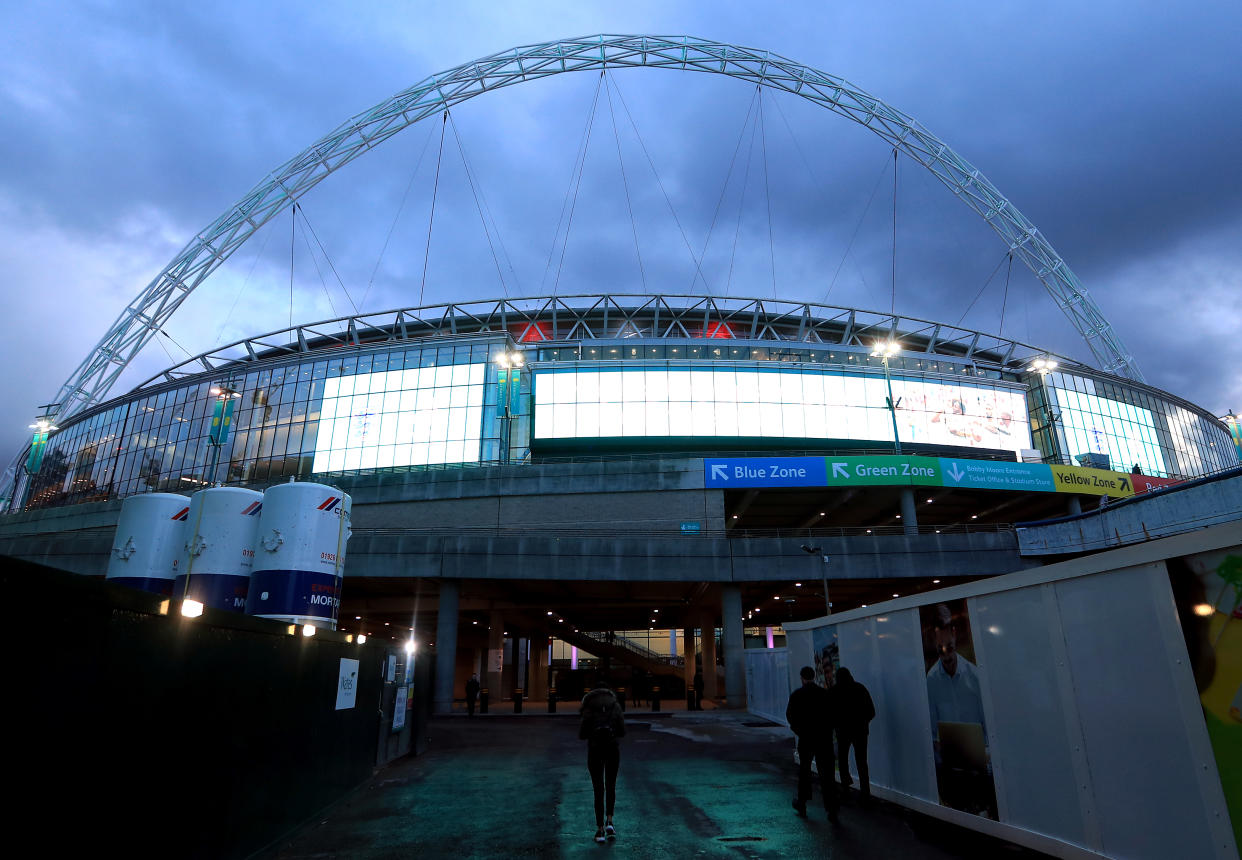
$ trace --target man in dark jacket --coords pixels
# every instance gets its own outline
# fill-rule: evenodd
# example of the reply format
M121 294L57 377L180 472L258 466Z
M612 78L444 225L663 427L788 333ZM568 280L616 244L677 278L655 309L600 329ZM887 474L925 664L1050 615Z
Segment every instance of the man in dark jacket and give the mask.
M580 711L579 739L588 741L588 767L594 791L594 804L597 827L594 839L600 843L617 836L613 823L616 779L619 766L619 738L625 735L624 716L619 702L606 680L600 679L595 688L583 698Z
M465 692L468 711L468 716L474 716L476 704L480 688L480 682L475 674L465 683Z
M806 803L811 797L811 761L816 760L821 792L829 820L835 823L837 819L838 800L833 779L834 760L832 742L834 721L833 702L828 691L816 684L814 668L807 666L799 670L803 685L790 695L786 713L788 724L798 738L799 772L797 796L792 805L801 817L806 817Z
M870 802L869 772L867 754L869 723L875 716L874 704L866 687L853 679L848 668L840 668L836 675L836 683L832 691L837 719L837 745L842 791L847 791L852 781L849 771L848 754L853 745L863 803Z

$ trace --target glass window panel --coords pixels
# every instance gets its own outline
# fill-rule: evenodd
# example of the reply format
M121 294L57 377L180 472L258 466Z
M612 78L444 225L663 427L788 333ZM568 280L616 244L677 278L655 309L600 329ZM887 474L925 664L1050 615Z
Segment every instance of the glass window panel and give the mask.
M668 375L668 400L673 401L690 402L693 398L693 392L691 386L691 373L683 370L669 370Z
M640 401L623 403L622 422L622 436L642 436L647 434L646 417L646 404ZM641 374L632 374L637 376Z

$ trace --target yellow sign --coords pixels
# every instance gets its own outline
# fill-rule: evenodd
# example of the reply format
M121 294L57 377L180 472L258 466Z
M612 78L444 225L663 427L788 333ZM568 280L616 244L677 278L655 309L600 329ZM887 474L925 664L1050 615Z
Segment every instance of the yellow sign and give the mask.
M1083 467L1050 465L1056 492L1115 497L1120 498L1134 495L1133 482L1130 475L1125 473Z

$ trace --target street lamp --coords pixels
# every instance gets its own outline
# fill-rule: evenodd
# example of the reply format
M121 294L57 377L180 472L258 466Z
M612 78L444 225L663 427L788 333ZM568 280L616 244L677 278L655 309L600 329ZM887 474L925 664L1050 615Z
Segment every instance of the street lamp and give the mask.
M1052 411L1046 384L1046 375L1058 367L1058 362L1054 360L1040 357L1035 359L1027 369L1027 373L1039 373L1040 383L1040 390L1044 416L1044 426L1039 428L1039 432L1046 432L1045 446L1047 455L1059 461L1055 433L1055 424L1060 416Z
M829 555L821 552L821 547L804 544L799 548L810 556L819 555L824 565L821 576L824 590L824 596L826 607L826 615L831 615L831 603L829 598L829 594L827 568L831 561Z
M216 399L209 431L209 443L212 447L212 455L208 481L209 486L215 484L221 448L229 441L232 418L237 399L241 398L242 394L234 388L232 380L226 383L222 382L213 384L209 391Z
M889 358L897 354L902 346L896 341L890 339L886 341L876 341L873 345L872 357L881 357L883 365L887 389L887 404L891 414L894 436L894 453L898 455L902 453L896 416L896 409L901 399L894 401L891 383L891 378L889 366Z
M501 409L501 463L508 463L511 438L511 422L515 416L512 409L512 401L520 386L520 372L524 364L524 354L515 349L501 351L494 359L499 368L498 378L499 388L498 396Z

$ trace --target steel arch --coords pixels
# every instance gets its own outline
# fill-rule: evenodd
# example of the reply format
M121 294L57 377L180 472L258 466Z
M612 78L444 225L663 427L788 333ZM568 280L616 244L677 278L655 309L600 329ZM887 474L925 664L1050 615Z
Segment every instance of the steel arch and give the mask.
M985 219L1048 290L1086 342L1102 368L1142 382L1142 374L1103 315L1068 266L1037 229L975 168L912 118L844 80L768 52L689 37L596 35L513 48L434 75L348 120L279 167L193 238L130 304L56 394L54 416L59 422L102 400L127 365L164 324L190 292L263 225L332 173L413 123L473 97L500 88L561 73L619 67L653 67L721 74L802 97L863 125L927 169L975 212Z

